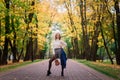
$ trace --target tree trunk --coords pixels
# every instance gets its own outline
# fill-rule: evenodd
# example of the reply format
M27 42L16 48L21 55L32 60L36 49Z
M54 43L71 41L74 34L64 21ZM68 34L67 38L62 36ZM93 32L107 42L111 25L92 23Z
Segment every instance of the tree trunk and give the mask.
M25 56L24 61L30 60L30 57L33 62L33 43L32 39L33 41L32 36L32 32L31 33L31 38L30 36L28 41L27 39L26 49L26 53ZM29 13L28 15L28 19L27 21L26 9L25 12L25 20L24 20L27 25L27 29L26 30L30 29L29 24L31 23L34 13ZM33 0L31 6L34 6L35 4L35 2ZM32 31L32 27L31 30ZM26 34L25 33L25 35L26 35Z
M105 38L103 32L102 26L101 22L99 22L100 26L100 29L102 37L104 44L104 46L106 50L106 52L111 62L111 64L115 64L114 63L109 52L108 48L106 44Z
M73 58L76 58L76 54L74 42L73 38L71 38L71 42L73 49L72 54Z
M34 60L33 53L33 41L31 40L33 40L31 36L29 39L29 41L27 41L26 52L25 58L24 61L30 60L33 61Z
M27 32L29 28L29 22L28 25L26 21L27 26L26 31L26 32L23 38L22 45L23 45L19 56L18 57L18 62L21 58L21 57L23 54L25 43L25 37L27 36ZM26 13L25 15L25 20L26 18ZM26 45L27 45L27 44L26 43Z
M95 25L93 39L92 37L92 42L90 54L90 60L95 61L96 61L96 59L98 47L97 43L98 43L99 30L99 26L98 21Z
M72 58L72 52L71 54L70 48L71 47L67 46L67 50L68 54L67 53L68 58L72 59L70 58Z
M83 45L82 43L83 47L82 45L83 49L83 53L85 54L85 45L86 47L85 42L85 32L84 27L83 14L83 2L84 1L80 0L80 4L79 9L80 9L81 19L82 30L83 36L82 34L83 38Z
M9 39L9 44L10 44L13 55L13 62L17 62L16 54L18 53L17 50L16 45L13 44L12 46L12 43Z
M117 37L118 41L117 39L118 43L118 47L116 55L116 61L119 66L120 64L120 11L119 4L119 0L115 0L115 4L116 14L116 18L117 30Z
M30 49L31 59L32 63L34 61L34 57L33 48L33 39L34 38L30 37Z
M34 39L33 46L33 56L35 59L36 54L38 51L38 36L36 32L35 35L37 38ZM38 21L37 16L35 19L37 23L36 24L36 29L38 29ZM36 31L37 33L37 30Z
M33 56L35 59L35 56L38 50L38 42L37 38L35 38L33 44L34 45L33 48Z
M2 48L1 43L1 33L2 35L1 30L2 30L1 27L1 18L0 21L0 64L1 66L1 61L2 55L2 51L1 46Z
M2 49L0 47L0 66L2 64L1 61L2 53Z
M79 52L78 41L78 39L76 38L74 38L75 50L76 54L75 52L76 58L79 58L79 54L80 56Z
M11 18L11 25L13 32L14 37L13 40L13 45L11 41L10 40L10 45L12 50L13 56L13 62L17 62L17 60L16 56L18 52L17 50L16 39L17 35L16 34L14 23L14 18Z
M80 4L79 9L80 7L81 20L82 29L83 35L83 51L87 60L89 60L90 56L89 57L90 53L90 48L88 35L87 31L87 27L86 14L86 0L82 1L84 0L80 0Z
M7 64L8 50L8 45L9 39L8 35L10 32L10 28L9 27L10 23L9 18L10 20L9 14L10 4L10 0L3 0L5 1L5 5L7 10L5 16L5 35L6 33L5 37L4 48L2 58L2 63L3 65Z
M24 61L30 60L30 41L28 39L26 42L26 52L25 56Z

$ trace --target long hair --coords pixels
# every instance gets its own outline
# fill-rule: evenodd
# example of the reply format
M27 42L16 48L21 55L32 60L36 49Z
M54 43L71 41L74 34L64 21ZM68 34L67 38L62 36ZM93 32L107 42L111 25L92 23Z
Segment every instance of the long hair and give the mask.
M55 41L57 39L57 35L59 34L59 39L60 41L61 37L60 33L57 33L55 35Z

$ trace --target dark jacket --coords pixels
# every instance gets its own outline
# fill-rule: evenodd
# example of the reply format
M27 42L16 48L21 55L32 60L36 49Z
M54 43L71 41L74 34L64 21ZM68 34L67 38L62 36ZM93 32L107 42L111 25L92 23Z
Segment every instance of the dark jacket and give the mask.
M60 58L61 64L63 68L66 68L66 63L67 59L66 54L62 48L61 49L61 54Z

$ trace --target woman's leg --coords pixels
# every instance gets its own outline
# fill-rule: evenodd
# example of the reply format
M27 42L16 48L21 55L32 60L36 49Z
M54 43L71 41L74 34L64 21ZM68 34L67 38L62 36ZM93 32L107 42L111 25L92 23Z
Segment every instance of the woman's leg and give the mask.
M49 61L48 72L47 70L47 75L48 77L51 73L50 69L51 70L52 63L56 58L54 55Z
M49 66L48 70L50 71L52 64L52 63L56 58L54 55L49 61Z
M64 76L64 68L61 64L62 71L61 72L61 76Z

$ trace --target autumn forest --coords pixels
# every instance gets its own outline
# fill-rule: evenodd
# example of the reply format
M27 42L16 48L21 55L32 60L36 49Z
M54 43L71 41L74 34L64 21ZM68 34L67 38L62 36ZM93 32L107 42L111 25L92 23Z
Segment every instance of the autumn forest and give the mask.
M67 42L67 46L65 50L67 54L68 58L85 59L91 61L101 60L102 61L106 59L108 59L109 60L111 64L115 64L120 65L120 0L0 0L0 65L6 65L12 54L13 63L15 62L19 62L21 59L25 61L31 60L32 61L39 58L43 59L45 58L49 58L51 54L52 54L50 45L52 41L52 32L58 30L62 32L62 39Z

